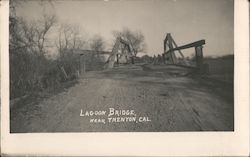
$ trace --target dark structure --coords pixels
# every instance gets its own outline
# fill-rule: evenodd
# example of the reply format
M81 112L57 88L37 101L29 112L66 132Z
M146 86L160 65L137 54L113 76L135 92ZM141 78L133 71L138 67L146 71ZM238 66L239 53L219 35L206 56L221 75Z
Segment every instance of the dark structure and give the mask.
M79 62L80 68L79 66L80 74L84 74L86 71L99 70L103 70L103 68L109 57L111 53L112 52L107 51L103 51L85 50L77 50L73 53L79 54Z
M163 56L164 63L169 64L180 65L185 66L189 66L187 65L179 64L178 60L175 53L177 51L181 56L184 61L185 59L183 53L182 54L181 50L191 48L195 48L195 68L197 68L200 72L204 72L205 71L203 61L203 45L205 44L205 40L201 40L191 43L182 46L178 46L172 37L170 33L167 33L166 37L164 40L164 51L162 56Z
M134 55L133 55L131 47L129 43L121 38L122 37L118 37L116 40L115 44L110 55L106 64L106 68L113 68L115 61L118 64L123 63L127 63L132 62L130 63L134 64Z

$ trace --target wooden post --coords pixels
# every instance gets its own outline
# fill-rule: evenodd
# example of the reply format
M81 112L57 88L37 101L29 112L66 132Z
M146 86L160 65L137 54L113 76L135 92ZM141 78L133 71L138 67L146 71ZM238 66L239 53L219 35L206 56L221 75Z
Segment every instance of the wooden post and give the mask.
M197 46L196 48L195 46L196 60L197 67L200 71L201 72L202 72L203 64L203 51L202 50L203 46Z
M156 56L154 54L153 60L153 64L156 64Z
M119 66L119 54L117 54L116 58L117 56L117 63Z
M167 35L169 36L168 39L170 52L171 56L172 64L177 64L177 59L173 49L173 40L170 33Z
M167 64L166 63L165 53L162 54L163 64Z
M65 80L69 79L68 78L68 76L63 66L61 66L61 70L64 76Z
M164 54L166 51L166 38L163 42L164 48Z
M172 40L172 41L176 48L178 47L178 46L172 37L171 36ZM185 58L181 51L182 50L178 50L179 54L183 57L181 58Z
M81 76L83 74L85 74L85 59L83 54L80 54L80 72Z
M135 63L134 58L135 60L134 56L131 56L131 61L133 65Z

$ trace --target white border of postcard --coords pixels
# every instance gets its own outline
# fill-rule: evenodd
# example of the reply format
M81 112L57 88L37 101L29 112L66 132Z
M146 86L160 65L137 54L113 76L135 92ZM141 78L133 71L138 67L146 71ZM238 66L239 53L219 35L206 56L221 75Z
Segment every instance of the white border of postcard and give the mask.
M249 8L248 0L235 0L235 37L234 41L235 55L235 132L177 132L155 133L37 133L11 134L9 129L10 123L9 116L9 68L8 39L9 35L8 30L8 16L9 18L8 0L3 0L1 2L1 20L0 24L1 32L0 31L1 39L1 101L1 150L4 155L39 155L51 156L55 155L60 156L134 156L225 156L249 156L249 16L248 12Z

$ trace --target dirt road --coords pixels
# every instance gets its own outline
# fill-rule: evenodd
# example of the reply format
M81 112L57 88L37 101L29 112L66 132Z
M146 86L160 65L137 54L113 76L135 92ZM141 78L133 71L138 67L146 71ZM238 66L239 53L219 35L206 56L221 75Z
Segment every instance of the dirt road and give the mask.
M157 70L148 67L140 66L130 66L128 67L121 67L110 70L99 72L88 72L77 84L66 91L53 96L36 104L29 104L11 111L11 132L89 132L93 131L102 132L120 132L141 131L145 132L158 131L204 131L233 130L233 95L232 88L220 85L216 83L189 77L185 75L187 71L177 67L170 67L166 68L156 67ZM108 116L112 109L123 110L128 110L133 114ZM105 114L101 115L87 116L93 112L95 114L101 114L105 110ZM128 118L122 120L121 118Z

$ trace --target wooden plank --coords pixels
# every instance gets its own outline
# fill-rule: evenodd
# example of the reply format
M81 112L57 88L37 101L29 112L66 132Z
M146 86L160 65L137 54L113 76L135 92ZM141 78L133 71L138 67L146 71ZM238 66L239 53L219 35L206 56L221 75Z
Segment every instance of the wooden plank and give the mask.
M61 66L61 70L64 76L65 80L69 79L68 78L68 76L63 66Z

